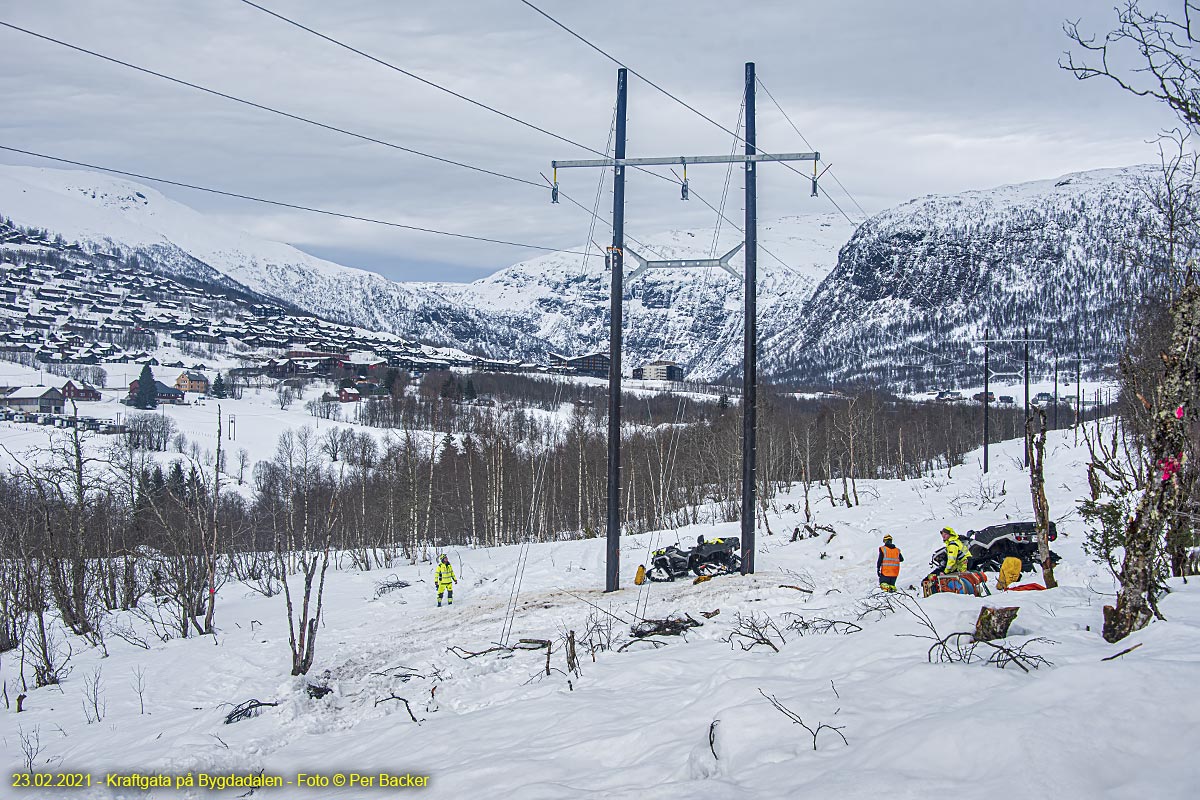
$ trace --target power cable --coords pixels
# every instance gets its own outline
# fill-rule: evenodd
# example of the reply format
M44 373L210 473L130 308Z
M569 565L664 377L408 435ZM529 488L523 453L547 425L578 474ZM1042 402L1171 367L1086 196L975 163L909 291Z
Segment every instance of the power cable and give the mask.
M528 0L518 0L520 2L593 50L637 77L650 86L727 134L732 135L740 142L746 143L745 139L719 122L640 73L552 16ZM782 166L804 177L809 178L786 161L779 161ZM755 144L755 148L759 154L770 157L774 155L763 150ZM842 214L853 224L843 210ZM243 3L251 0L242 0Z
M142 73L214 96L330 131L432 160L538 188L543 188L540 183L475 165L425 152L326 123L233 95L110 56L0 20L0 26Z
M494 114L565 143L603 157L605 154L588 146L534 124L449 88L438 83L357 48L338 39L323 33L288 17L249 0L239 1L281 21L315 36L329 43L350 51L375 63L402 74L430 87Z
M243 3L323 40L361 56L371 61L484 110L570 145L607 159L607 154L581 143L496 108L488 104L470 97L348 44L332 36L323 33L250 0L238 0ZM666 181L676 183L669 177L637 165L636 170Z
M435 155L298 115L242 98L144 67L14 25L0 20L0 25L90 56L208 94L327 130L422 157L541 189L552 184L543 174L544 185L540 183L475 165ZM582 211L593 215L593 225L595 221L595 213L562 191L561 196L565 197ZM597 245L598 252L603 253L603 249ZM655 175L668 180L665 176Z
M594 241L595 225L599 215L599 205L602 197L604 184L607 170L600 169L594 201L591 211L591 218L588 236L588 241ZM615 135L617 116L617 108L615 103L605 148L606 156L612 146ZM586 275L589 256L585 254L582 260L580 271L580 278ZM599 252L603 254L603 249Z
M810 150L814 149L773 95L765 84L756 76L757 83L764 91L780 113ZM827 169L831 177L865 217L870 216L838 178L830 165Z
M188 183L45 154L0 144L0 149L18 154L153 182L253 202L328 216L455 238L549 252L559 252L581 256L581 251L567 250L551 247L441 230L329 210Z
M298 115L197 84L57 39L0 20L0 25L90 56L205 93L327 130L429 159L541 189L549 187L553 184L543 175L544 184L475 165L428 153ZM592 214L595 222L595 213L564 192L560 192L560 196L564 197L585 213ZM659 178L670 181L666 176L642 170ZM603 253L603 248L596 245L598 252Z

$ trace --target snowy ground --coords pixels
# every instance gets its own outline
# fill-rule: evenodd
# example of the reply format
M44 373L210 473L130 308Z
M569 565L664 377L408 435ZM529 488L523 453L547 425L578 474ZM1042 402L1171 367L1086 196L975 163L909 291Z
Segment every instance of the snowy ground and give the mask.
M918 619L906 612L857 618L862 602L875 592L874 551L883 532L892 533L906 557L900 586L918 585L943 523L962 530L1031 515L1028 484L1019 467L1019 441L994 448L991 475L981 476L975 453L964 467L912 481L859 482L860 507L835 509L812 493L819 524L834 526L837 536L787 541L801 514L786 510L769 518L774 535L761 531L757 575L634 587L631 578L650 546L695 538L697 529L623 538L620 592L603 595L602 540L450 552L460 579L453 608L435 608L429 562L382 572L331 571L316 663L307 679L335 690L322 700L309 699L290 669L282 598L263 598L240 584L225 584L217 606L218 637L172 641L145 651L111 638L108 658L76 641L72 674L60 688L29 691L24 714L0 713L0 748L6 773L22 771L21 734L40 733L39 769L89 771L96 783L107 773L263 773L295 781L297 773L404 772L431 776L425 797L616 798L921 798L953 796L1092 798L1194 797L1200 774L1192 737L1200 721L1200 586L1175 581L1161 608L1167 618L1113 646L1100 639L1101 607L1111 600L1112 581L1080 552L1082 529L1073 505L1086 489L1085 452L1065 431L1049 437L1047 484L1052 515L1061 522L1059 589L984 599L942 595L918 601L941 633L970 629L981 604L1021 606L1011 640L1050 639L1030 647L1054 664L1029 673L980 664L930 664ZM591 658L582 648L582 676L567 679L559 637L569 629L582 634L589 614L612 622L617 644L625 643L636 610L649 617L688 612L705 625L657 650L643 644ZM738 613L768 615L783 628L789 613L857 622L861 633L800 636L787 629L778 653L762 646L746 652L724 641ZM453 645L480 652L502 638L521 553L528 553L508 638L554 638L551 676L545 677L545 651L460 658L446 650ZM24 797L237 797L246 791L20 790ZM399 790L333 787L258 789L253 797L372 798ZM100 723L87 724L82 704L85 676L100 668L108 713ZM760 689L799 714L808 725L837 725L849 744L827 729L814 738L770 706ZM233 704L251 698L282 704L232 726L221 723ZM413 585L375 598L376 583L394 574ZM135 669L146 670L145 715L131 686ZM5 654L2 674L13 696L15 659ZM376 702L393 694L410 700L418 725L398 701ZM737 533L735 524L698 529L705 535ZM1100 661L1136 643L1142 647L1110 662ZM785 588L811 580L813 595Z

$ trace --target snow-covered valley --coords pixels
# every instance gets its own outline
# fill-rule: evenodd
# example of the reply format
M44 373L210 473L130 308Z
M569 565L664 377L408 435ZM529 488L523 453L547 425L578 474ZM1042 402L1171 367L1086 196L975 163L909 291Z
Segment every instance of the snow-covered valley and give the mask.
M364 573L343 559L330 571L315 664L306 678L291 678L284 602L231 580L218 590L217 635L150 642L147 650L108 635L108 655L72 636L71 673L61 685L28 691L23 712L0 714L0 736L8 772L25 769L22 741L38 740L37 769L88 772L94 784L69 796L106 798L212 796L203 790L122 790L103 787L106 774L276 775L294 785L254 791L256 797L305 796L294 788L297 775L400 774L429 775L428 797L479 794L536 798L613 797L926 797L1002 781L1007 793L1053 792L1060 797L1188 797L1199 776L1189 733L1200 721L1200 707L1180 700L1200 676L1200 595L1193 582L1172 581L1161 620L1114 647L1100 639L1101 607L1112 599L1113 579L1081 551L1084 530L1075 505L1087 493L1086 450L1069 430L1050 434L1046 471L1051 513L1060 526L1058 589L972 597L944 595L915 599L942 524L962 530L1032 516L1028 480L1019 465L1020 442L993 446L991 474L982 475L977 452L963 466L905 481L859 481L861 506L835 507L814 493L815 522L837 533L789 540L802 519L802 491L794 487L760 528L757 574L634 587L631 579L650 549L697 536L737 535L736 523L623 537L620 592L604 595L602 539L448 551L458 576L453 607L435 607L430 558ZM874 556L882 533L891 533L906 557L899 584L941 635L971 628L981 605L1020 606L1008 641L1050 661L1030 672L980 663L930 663L928 631L911 611L877 612ZM630 623L684 613L703 623L685 635L631 644ZM778 625L774 646L739 647L738 616ZM232 707L252 698L277 704L240 723L222 724ZM375 798L382 790L329 784L312 796ZM502 651L461 657L522 639L549 639L553 649ZM0 667L11 698L18 694L18 661L7 653ZM828 725L815 738L774 708L765 693L813 726ZM88 685L100 685L104 719L89 724ZM568 674L564 645L573 630L580 659L578 674ZM805 626L822 620L848 622L823 635ZM62 797L62 791L26 789L20 796ZM108 623L137 626L126 612L114 612ZM332 693L313 700L305 684L329 687ZM411 585L379 594L380 584L397 579Z

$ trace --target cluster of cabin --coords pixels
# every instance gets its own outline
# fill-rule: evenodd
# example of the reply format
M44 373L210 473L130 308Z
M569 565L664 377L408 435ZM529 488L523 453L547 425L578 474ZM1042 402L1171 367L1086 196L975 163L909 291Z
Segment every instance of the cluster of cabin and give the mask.
M387 369L421 372L457 368L506 373L544 373L608 377L609 357L605 351L576 356L550 354L549 364L479 357L423 345L389 334L363 331L309 316L288 313L282 306L253 302L238 294L199 289L142 268L123 256L81 252L78 247L36 232L23 231L0 221L0 358L47 365L92 365L124 363L160 365L151 353L161 347L198 345L241 361L233 376L261 376L277 380L333 377L350 373L371 381ZM657 362L637 369L657 378L662 370ZM661 379L682 380L680 368L673 366ZM185 368L181 361L164 365ZM175 386L186 393L197 389Z

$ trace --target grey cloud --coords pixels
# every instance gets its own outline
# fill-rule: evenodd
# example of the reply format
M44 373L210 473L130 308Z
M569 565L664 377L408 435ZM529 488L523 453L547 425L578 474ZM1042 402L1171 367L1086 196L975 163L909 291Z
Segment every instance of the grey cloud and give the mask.
M1109 85L1077 82L1057 68L1063 19L1083 17L1088 28L1106 31L1113 14L1104 4L1079 0L1059 2L726 2L677 0L595 3L540 0L539 5L729 127L737 120L743 60L754 59L763 81L869 211L929 192L956 191L1152 159L1146 140L1173 120L1151 103L1122 96ZM565 247L577 247L586 237L589 216L566 203L551 207L548 192L479 175L348 139L193 92L0 29L0 88L10 112L0 122L0 143L306 204L426 226ZM196 82L364 133L537 181L552 159L584 155L569 146L480 111L279 22L235 0L83 3L47 0L6 4L0 18ZM603 148L611 120L615 67L514 0L430 3L359 0L334 4L305 0L264 0L264 4L370 52L592 147ZM463 279L534 254L355 224L160 187L167 194L250 230L394 276ZM630 154L727 152L731 138L635 80L630 94ZM629 191L629 230L635 235L675 227L710 227L715 216L699 202L681 203L670 184L634 174ZM805 182L781 169L762 175L762 214L776 216L829 210L825 201L810 200ZM773 152L804 148L765 95L759 94L760 144ZM598 173L559 174L564 189L590 207ZM696 190L714 202L719 198L725 171L711 168L688 173ZM829 184L844 209L854 206ZM741 213L735 192L728 214Z

